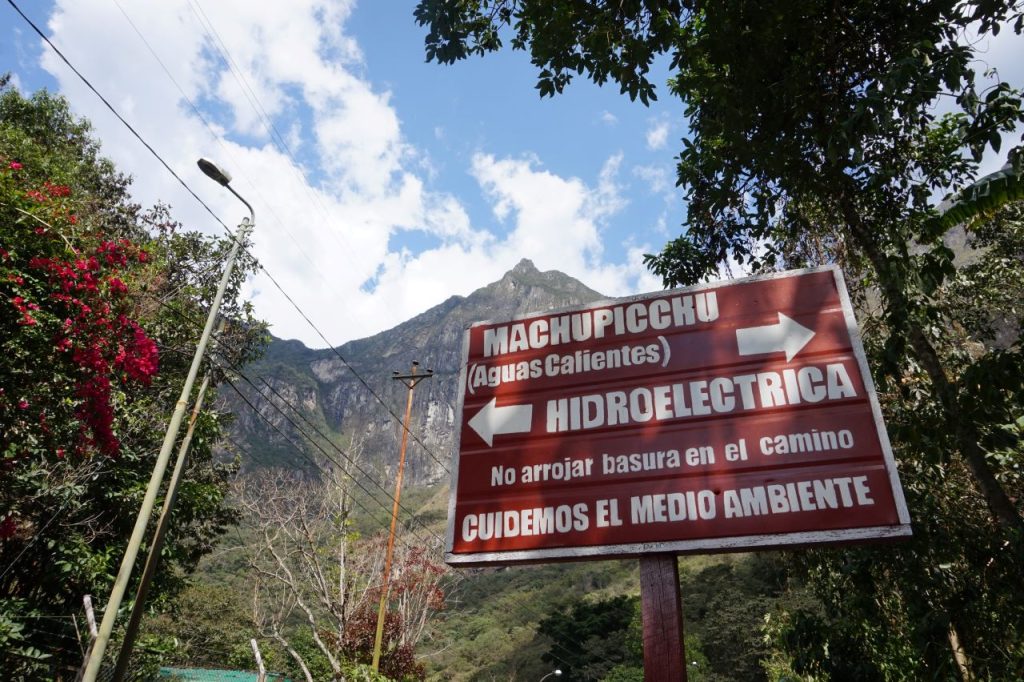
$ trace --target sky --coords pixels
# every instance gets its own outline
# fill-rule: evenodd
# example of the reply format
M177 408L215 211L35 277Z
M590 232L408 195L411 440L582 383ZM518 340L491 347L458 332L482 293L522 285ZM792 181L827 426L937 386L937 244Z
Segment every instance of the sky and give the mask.
M580 78L559 97L540 99L535 89L536 71L524 53L505 50L449 66L424 62L424 28L414 24L414 1L294 0L279 2L244 0L63 0L18 4L79 70L226 224L237 224L247 212L235 197L199 172L195 160L207 156L233 175L232 186L256 208L253 253L315 326L315 330L262 273L251 278L247 294L277 337L299 339L312 347L335 345L383 331L457 294L464 295L495 280L525 257L542 270L558 269L607 295L618 296L660 289L661 281L646 270L641 258L678 234L685 210L681 191L674 186L676 155L686 132L682 104L666 92L667 63L656 63L652 78L661 97L648 108L609 87L599 88ZM143 206L165 201L185 227L222 235L223 229L5 2L0 5L0 72L11 71L16 85L27 94L44 87L67 96L75 113L91 120L106 155L134 178L133 195ZM1023 40L1006 30L984 53L1011 83L1022 84ZM992 157L982 172L998 169L1002 161Z

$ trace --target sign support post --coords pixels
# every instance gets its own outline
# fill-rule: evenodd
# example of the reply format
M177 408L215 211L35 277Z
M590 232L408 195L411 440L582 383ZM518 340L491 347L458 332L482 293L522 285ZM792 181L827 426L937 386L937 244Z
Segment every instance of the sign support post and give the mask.
M644 677L645 682L657 682L669 680L687 681L686 671L681 600L679 585L677 556L670 553L660 553L640 557L640 576L643 631Z
M525 562L640 556L645 681L687 679L676 555L900 539L911 535L910 518L852 307L840 269L826 266L645 294L472 325L465 331L445 559L452 566L499 566Z

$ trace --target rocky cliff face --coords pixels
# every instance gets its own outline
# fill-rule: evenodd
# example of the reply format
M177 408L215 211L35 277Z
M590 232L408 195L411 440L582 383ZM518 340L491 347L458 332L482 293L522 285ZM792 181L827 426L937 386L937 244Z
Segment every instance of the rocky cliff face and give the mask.
M305 450L305 458L229 389L220 393L236 417L232 436L251 456L244 466L277 465L310 468L308 457L324 465L331 457L344 464L344 459L326 440L350 454L358 453L361 468L375 476L391 474L397 465L400 432L397 425L404 413L407 393L405 386L391 378L393 372L408 373L413 360L434 371L434 377L418 384L414 395L411 429L424 443L409 442L406 477L413 484L433 483L447 476L454 440L458 382L464 330L475 321L508 319L516 315L591 302L606 297L558 271L539 272L529 260L524 260L497 281L464 297L456 296L394 328L368 338L350 342L336 349L312 350L297 341L274 340L264 358L243 371L264 393L261 398L251 386L236 382L265 417ZM305 439L299 428L321 443L322 451ZM390 411L371 394L371 388L390 407ZM269 402L282 408L294 425ZM346 363L366 382L365 386Z

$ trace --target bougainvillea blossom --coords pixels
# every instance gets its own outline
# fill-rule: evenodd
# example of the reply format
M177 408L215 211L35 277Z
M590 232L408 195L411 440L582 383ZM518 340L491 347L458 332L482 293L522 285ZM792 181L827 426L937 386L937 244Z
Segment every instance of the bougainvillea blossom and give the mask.
M6 231L15 237L1 247L0 306L5 298L13 317L3 316L14 323L15 334L26 335L24 345L52 355L52 363L67 363L66 375L73 384L74 415L81 427L75 443L63 443L81 455L93 450L112 456L119 453L120 444L115 432L114 393L120 385L149 384L159 367L157 346L131 314L131 268L147 261L146 253L128 239L114 239L83 231L69 205L74 202L70 186L47 180L40 185L19 187L21 162L10 161L0 173L0 182L14 183L14 195L21 198L20 214L34 219ZM65 446L51 450L63 458ZM43 418L36 427L49 429Z

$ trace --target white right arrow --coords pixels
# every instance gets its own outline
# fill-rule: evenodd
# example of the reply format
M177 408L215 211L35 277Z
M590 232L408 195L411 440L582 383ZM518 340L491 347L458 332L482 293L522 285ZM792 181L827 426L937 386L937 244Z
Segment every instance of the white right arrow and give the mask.
M493 446L493 435L529 432L531 428L532 414L532 405L515 405L500 407L496 406L496 398L492 398L469 422L469 426L475 430L488 446Z
M787 363L814 337L814 331L798 323L779 311L777 324L735 330L740 356L749 355L756 355L785 351Z

